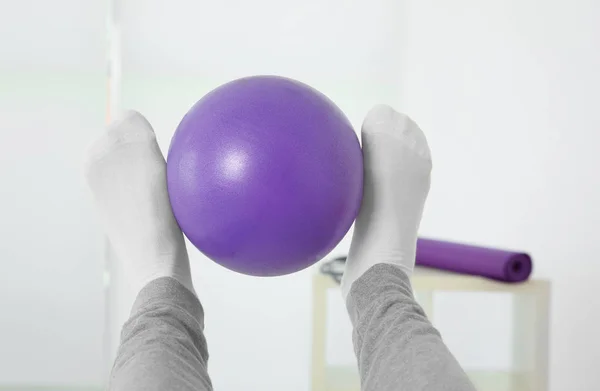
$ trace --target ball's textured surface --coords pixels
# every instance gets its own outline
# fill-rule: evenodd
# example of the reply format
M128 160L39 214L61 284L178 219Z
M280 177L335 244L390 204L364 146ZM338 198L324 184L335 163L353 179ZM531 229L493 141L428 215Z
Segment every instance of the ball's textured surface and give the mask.
M168 189L175 217L186 236L198 249L214 261L229 269L249 275L268 276L288 274L311 266L333 249L348 231L359 210L362 194L363 166L360 145L349 121L337 106L321 93L299 81L273 76L256 76L236 80L221 86L206 95L191 108L179 125L172 140L168 156Z

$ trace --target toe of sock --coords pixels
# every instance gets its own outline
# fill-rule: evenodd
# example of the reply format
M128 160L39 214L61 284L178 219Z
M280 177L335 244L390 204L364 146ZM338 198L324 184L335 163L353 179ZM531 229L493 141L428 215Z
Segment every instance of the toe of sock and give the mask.
M154 130L147 119L140 113L134 110L126 110L110 124L107 130L107 134L109 138L120 140L124 142L142 140L155 138Z
M423 158L430 159L431 155L428 143L423 132L419 127L408 115L396 111L388 105L380 104L373 107L366 116L362 126L363 145L367 140L364 139L373 138L378 134L385 134L399 141L410 149L414 151Z
M363 123L362 130L366 133L378 133L380 132L392 134L403 134L407 132L412 128L419 128L410 117L405 114L398 112L388 105L382 104L378 104L371 109L367 114Z
M96 161L101 159L120 145L131 143L151 141L156 138L153 128L144 116L138 112L133 110L129 110L124 112L109 124L105 132L91 144L87 151L84 166L87 168Z
M382 104L378 104L372 108L367 114L363 122L362 128L363 132L368 132L381 131L385 129L387 125L393 122L396 113L394 109L387 105Z

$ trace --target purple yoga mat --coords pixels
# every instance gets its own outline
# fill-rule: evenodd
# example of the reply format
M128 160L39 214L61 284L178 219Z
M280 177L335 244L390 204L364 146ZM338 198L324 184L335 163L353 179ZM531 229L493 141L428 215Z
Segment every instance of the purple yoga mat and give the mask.
M442 241L427 239L419 239L417 244L416 265L436 268L466 274L481 276L505 282L520 282L528 279L532 270L532 262L530 257L527 253L509 251Z

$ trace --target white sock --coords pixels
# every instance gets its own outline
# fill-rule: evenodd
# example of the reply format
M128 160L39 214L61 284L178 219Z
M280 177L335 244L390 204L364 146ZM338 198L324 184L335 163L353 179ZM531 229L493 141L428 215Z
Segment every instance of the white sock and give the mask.
M364 160L364 182L363 199L360 212L355 225L353 238L341 285L342 293L345 301L354 281L361 277L368 269L379 263L387 263L399 266L410 276L414 268L417 236L424 206L430 187L430 175L432 167L430 151L425 136L419 127L407 116L397 112L388 106L378 105L368 113L362 127L362 145Z
M166 173L166 164L158 145L152 127L142 115L130 110L120 119L112 123L105 134L93 144L89 152L86 167L86 177L92 192L109 240L122 265L125 274L124 279L136 294L148 283L155 279L167 276L175 278L190 291L194 292L190 271L189 261L182 233L173 215L167 190Z

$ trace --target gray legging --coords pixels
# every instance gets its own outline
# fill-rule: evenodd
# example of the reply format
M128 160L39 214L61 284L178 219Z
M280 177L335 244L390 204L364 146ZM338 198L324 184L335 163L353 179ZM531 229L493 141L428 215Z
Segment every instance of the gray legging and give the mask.
M420 306L414 300L409 279L400 269L392 265L378 264L370 269L354 283L350 292L347 305L354 329L353 339L363 391L474 391L473 386L460 366L444 344L438 332L429 322ZM157 390L206 391L213 390L207 370L208 351L204 333L204 317L203 310L197 298L174 279L166 277L152 281L140 293L133 308L131 317L123 328L121 345L112 372L109 385L111 391L150 391Z

